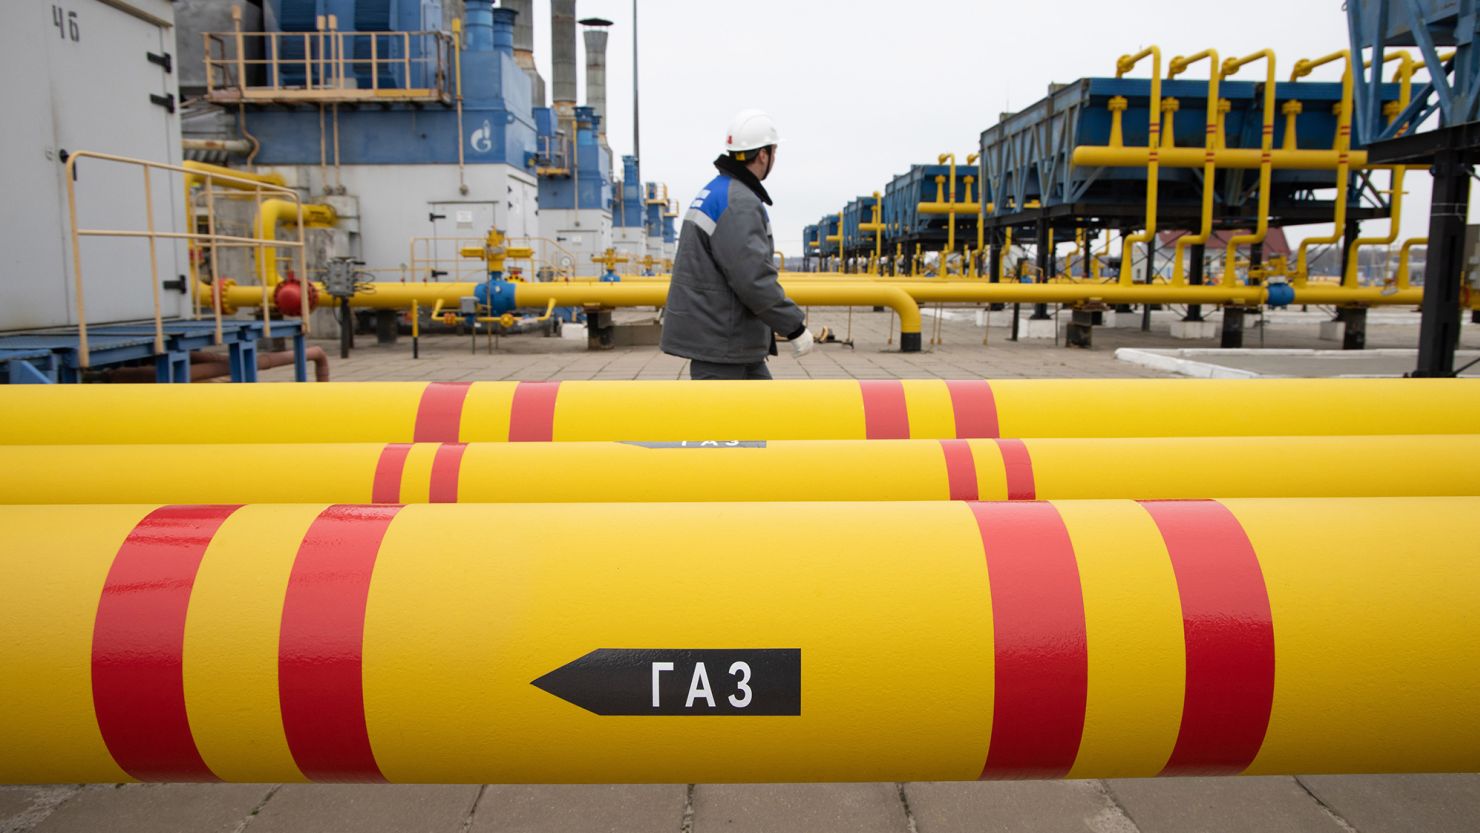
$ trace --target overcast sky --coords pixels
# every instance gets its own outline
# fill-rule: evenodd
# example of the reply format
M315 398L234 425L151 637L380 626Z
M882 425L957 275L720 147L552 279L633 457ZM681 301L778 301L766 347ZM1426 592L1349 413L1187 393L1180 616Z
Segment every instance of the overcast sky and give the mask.
M776 168L768 180L777 246L790 257L801 254L801 228L860 194L881 190L893 176L949 150L964 159L1002 112L1019 110L1044 97L1049 83L1113 74L1116 57L1155 43L1167 58L1213 47L1226 56L1273 48L1283 81L1296 60L1346 48L1348 35L1341 0L1182 0L1062 0L1008 3L991 0L918 0L914 2L767 0L721 3L710 0L639 0L642 168L645 180L667 182L672 196L684 204L715 174L710 162L721 149L728 120L743 107L761 107L773 113L783 137ZM608 56L608 133L619 170L621 155L632 152L632 0L578 0L577 16L613 19ZM1426 234L1430 177L1411 173L1402 237ZM549 0L535 0L535 57L548 85L550 51ZM1364 223L1366 234L1386 231L1386 220ZM1322 228L1292 229L1292 242ZM1340 78L1335 64L1314 77ZM585 101L583 51L577 68ZM1262 69L1251 65L1239 77L1260 75ZM1187 77L1207 77L1200 66Z

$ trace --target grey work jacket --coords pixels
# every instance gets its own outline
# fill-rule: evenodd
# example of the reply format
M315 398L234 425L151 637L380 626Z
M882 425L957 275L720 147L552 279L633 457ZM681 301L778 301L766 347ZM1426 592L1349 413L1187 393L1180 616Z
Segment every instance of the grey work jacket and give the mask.
M805 330L805 313L781 289L773 259L774 246L769 219L760 196L750 186L722 170L693 201L683 221L669 288L660 347L666 353L694 360L727 364L756 363L775 353L773 332L796 338Z

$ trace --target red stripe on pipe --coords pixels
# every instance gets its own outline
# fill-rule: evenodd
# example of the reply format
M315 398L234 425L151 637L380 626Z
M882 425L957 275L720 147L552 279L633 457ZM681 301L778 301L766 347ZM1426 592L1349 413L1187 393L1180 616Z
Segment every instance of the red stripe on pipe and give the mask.
M1023 441L1015 439L998 439L997 444L1002 456L1006 477L1007 496L1009 500L1036 500L1036 484L1030 455Z
M895 380L860 380L859 384L863 402L867 439L910 439L910 433L905 395L902 382Z
M471 384L466 382L431 382L425 388L419 403L413 435L414 442L456 442L460 440L460 424L463 405Z
M995 438L1000 436L997 409L990 383L984 380L946 381L951 400L955 420L956 438Z
M554 413L560 382L519 382L516 387L511 406L508 438L510 442L547 442L553 439Z
M1142 501L1163 536L1176 578L1182 607L1186 656L1186 679L1183 711L1178 736L1162 775L1223 775L1240 773L1250 765L1262 745L1268 725L1274 690L1275 657L1272 618L1266 587L1254 549L1240 523L1227 508L1215 501Z
M1082 737L1087 697L1087 654L1085 616L1078 568L1069 535L1055 507L1043 502L971 503L981 534L988 572L994 631L995 682L991 738L980 778L1052 778L1066 775L1074 763Z
M118 765L134 779L149 781L218 781L202 758L193 739L186 709L182 658L188 602L201 561L218 528L239 506L163 506L147 515L126 537L111 566L99 601L92 641L91 664L93 700L97 721L107 748Z
M301 544L290 574L281 621L278 665L280 702L285 736L294 760L306 777L316 781L384 781L368 741L362 685L362 642L369 586L378 551L386 530L401 506L336 506L325 509L312 523Z
M978 491L976 470L973 456L968 442L964 440L941 440L940 444L945 458L949 499L972 501L978 500Z
M466 448L466 444L456 443L447 443L440 446L436 451L431 469L430 480L429 503L458 503L458 488L461 462Z
M372 483L372 503L398 503L400 499L401 482L405 463L412 445L401 443L392 443L385 446L378 459Z

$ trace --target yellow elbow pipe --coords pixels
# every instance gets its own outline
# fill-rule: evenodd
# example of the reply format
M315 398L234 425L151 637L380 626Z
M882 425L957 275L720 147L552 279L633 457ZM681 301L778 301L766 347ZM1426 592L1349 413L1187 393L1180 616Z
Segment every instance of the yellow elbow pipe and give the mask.
M1230 77L1246 64L1263 59L1266 64L1266 79L1263 92L1263 112L1259 172L1259 191L1256 229L1252 234L1234 235L1227 241L1223 284L1228 285L1235 283L1238 246L1262 244L1267 234L1270 198L1276 92L1276 55L1271 49L1264 49L1239 58L1230 58L1224 61L1220 71L1221 77Z
M1349 157L1353 94L1352 70L1348 51L1342 50L1316 59L1299 61L1292 73L1292 80L1302 77L1322 65L1339 60L1345 61L1342 79L1342 88L1335 149L1338 155L1336 174L1337 191L1334 210L1332 234L1307 238L1301 241L1297 250L1294 283L1298 285L1308 280L1308 250L1312 244L1329 244L1339 242L1343 236L1347 211L1349 187ZM1355 285L1356 272L1354 268L1342 277L1344 282L1349 279Z
M288 200L270 199L261 202L254 224L255 235L259 239L271 241L276 239L277 224L298 225L300 204ZM275 286L283 280L277 266L277 246L265 245L256 248L256 259L258 278L262 285ZM335 211L329 205L303 204L301 208L303 221L306 227L332 227L336 221Z
M1197 235L1185 235L1177 239L1174 250L1173 267L1173 284L1182 285L1186 282L1183 252L1189 246L1206 244L1212 233L1216 166L1215 161L1218 144L1218 129L1219 119L1216 104L1219 100L1219 84L1221 65L1218 52L1212 49L1207 49L1188 56L1179 56L1173 59L1168 70L1168 79L1174 78L1193 63L1205 59L1210 63L1205 124L1205 138L1200 229ZM1233 276L1225 274L1224 283L1231 282Z
M1129 286L1132 282L1131 262L1135 244L1149 242L1156 232L1159 167L1161 111L1161 53L1158 47L1152 46L1131 55L1122 56L1117 62L1117 78L1130 71L1142 59L1150 57L1152 62L1146 170L1147 186L1145 228L1142 232L1126 237L1123 242L1120 281L1122 285Z

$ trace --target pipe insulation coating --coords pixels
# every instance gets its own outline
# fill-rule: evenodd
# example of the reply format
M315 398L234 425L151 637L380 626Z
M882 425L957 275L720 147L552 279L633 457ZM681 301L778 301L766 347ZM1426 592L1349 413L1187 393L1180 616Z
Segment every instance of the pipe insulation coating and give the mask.
M1480 589L1480 497L1149 501L505 505L0 506L0 783L235 780L240 782L371 781L450 783L887 781L1480 770L1480 635L1474 604ZM601 547L562 530L602 529Z
M1129 498L1439 496L1480 494L1480 435L1398 435L1374 437L1304 437L766 441L732 440L674 442L235 444L205 445L0 445L0 504L197 503L570 503L593 502L1004 500ZM191 477L189 472L230 471L230 477ZM576 471L606 474L572 476Z
M736 382L642 381L336 383L328 385L6 386L0 389L0 444L244 443L267 439L295 443L341 443L889 439L950 439L1199 436L1437 434L1471 434L1480 405L1480 380L1435 379L1280 379L1234 380L1165 379L945 380L778 380L762 386Z

